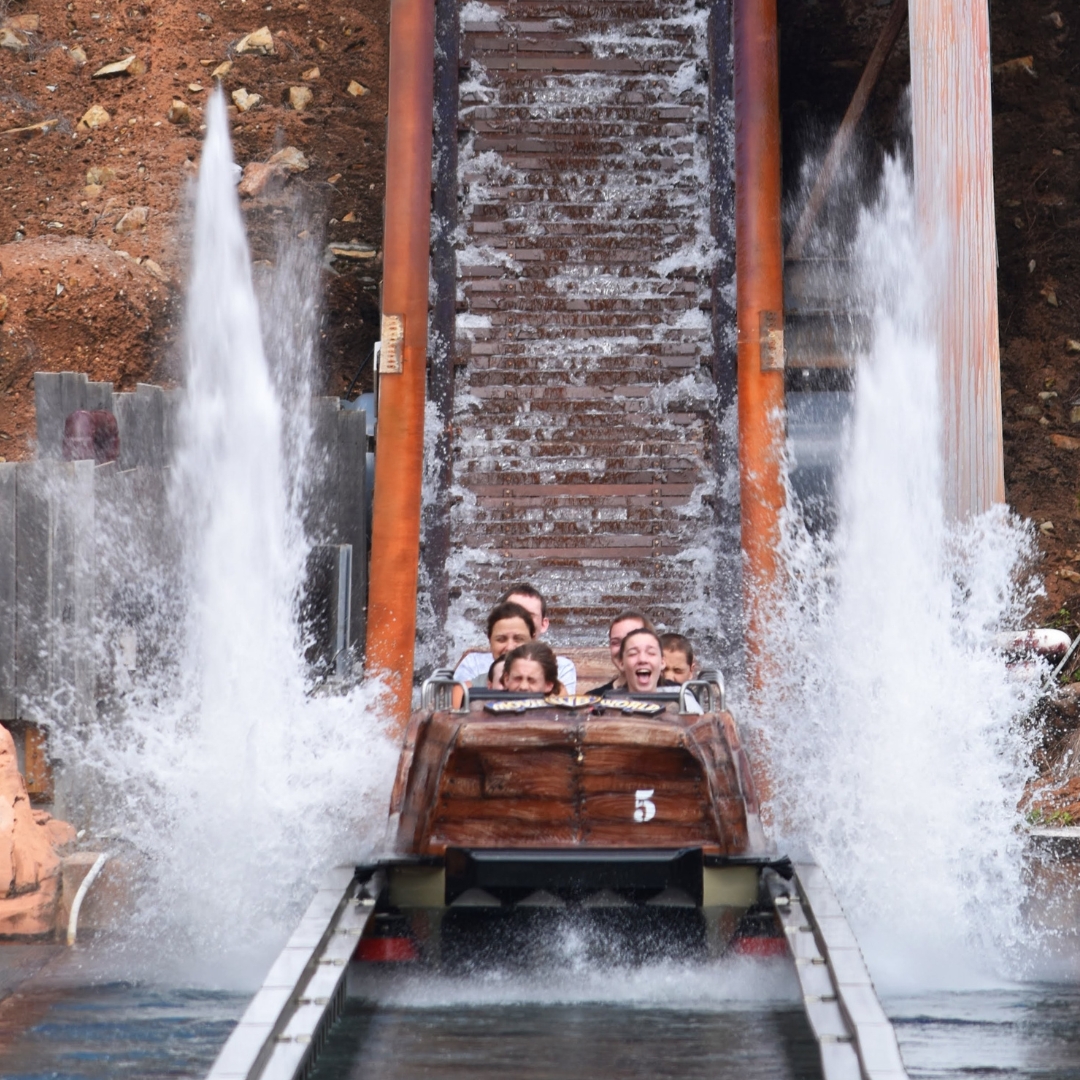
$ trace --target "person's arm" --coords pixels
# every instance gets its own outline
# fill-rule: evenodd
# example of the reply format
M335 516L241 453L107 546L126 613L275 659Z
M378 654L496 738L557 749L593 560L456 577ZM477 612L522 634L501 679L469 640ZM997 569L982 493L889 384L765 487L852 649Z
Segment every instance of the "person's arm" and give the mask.
M564 688L565 695L572 695L576 694L577 682L577 676L575 664L568 657L562 656L557 656L559 679Z

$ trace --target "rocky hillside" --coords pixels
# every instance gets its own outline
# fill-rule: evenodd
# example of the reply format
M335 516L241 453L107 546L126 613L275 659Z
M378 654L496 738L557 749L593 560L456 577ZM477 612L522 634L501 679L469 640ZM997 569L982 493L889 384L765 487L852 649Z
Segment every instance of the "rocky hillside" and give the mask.
M242 191L256 259L272 257L275 227L308 227L339 248L338 259L328 252L325 386L340 392L375 337L384 162L388 12L385 0L355 4L329 0L258 6L239 0L118 3L110 0L24 0L0 7L0 187L0 458L17 459L28 454L33 424L33 371L75 369L131 389L136 381L173 381L185 258L187 182L195 174L207 97L220 84L230 100L237 160L248 167Z

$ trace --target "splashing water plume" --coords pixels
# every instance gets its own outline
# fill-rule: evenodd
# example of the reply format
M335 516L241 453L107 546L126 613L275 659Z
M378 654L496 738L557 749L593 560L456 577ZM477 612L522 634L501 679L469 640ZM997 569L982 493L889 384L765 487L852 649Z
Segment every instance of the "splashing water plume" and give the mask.
M295 328L315 310L302 296L269 307L260 315L237 193L224 99L218 90L207 109L208 129L199 170L187 319L187 372L170 503L184 551L176 592L188 599L178 654L132 695L123 714L90 734L59 731L73 765L68 786L90 791L96 825L113 827L140 852L141 897L131 935L137 942L149 933L178 957L193 959L191 976L229 982L259 976L329 865L358 856L380 838L397 755L373 710L374 692L365 688L340 697L308 697L295 614L306 550L296 476L305 463L308 372L270 372L263 346L316 338Z
M760 731L772 762L776 827L797 847L809 847L833 881L880 981L902 983L961 979L988 969L1002 975L1023 932L1019 909L1024 895L1017 807L1027 774L1025 745L1016 725L1035 688L1010 680L1003 658L992 646L993 632L1018 626L1035 592L1022 578L1034 550L1031 532L1003 507L959 525L950 525L943 512L938 361L927 323L934 289L933 260L919 248L911 180L901 160L887 161L878 202L861 214L853 259L873 317L872 346L860 360L846 464L839 484L840 524L831 539L810 536L794 518L787 525L784 553L791 588L769 630L777 677L765 692Z

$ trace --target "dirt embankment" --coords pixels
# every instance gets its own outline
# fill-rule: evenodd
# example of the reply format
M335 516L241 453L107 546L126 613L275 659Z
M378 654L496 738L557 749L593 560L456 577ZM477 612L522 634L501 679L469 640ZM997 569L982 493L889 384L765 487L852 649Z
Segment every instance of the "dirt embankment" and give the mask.
M1056 3L993 3L995 183L999 260L999 282L1005 467L1008 502L1040 526L1047 594L1037 613L1042 620L1055 622L1074 635L1080 631L1080 66L1075 62L1080 46L1080 2L1061 0Z
M190 179L196 174L206 101L219 81L230 99L241 89L262 99L244 111L229 103L238 162L263 162L290 145L302 151L307 168L277 174L244 203L255 258L272 258L275 229L307 226L324 231L326 243L357 245L358 258L327 260L324 386L341 393L377 334L377 289L380 274L388 22L387 0L259 5L240 0L117 3L110 0L0 0L0 364L0 456L13 461L31 452L34 370L78 370L129 390L138 381L174 381ZM94 77L103 66L135 56L127 71ZM265 26L270 35L256 37L243 52L242 39ZM313 220L296 218L298 201Z

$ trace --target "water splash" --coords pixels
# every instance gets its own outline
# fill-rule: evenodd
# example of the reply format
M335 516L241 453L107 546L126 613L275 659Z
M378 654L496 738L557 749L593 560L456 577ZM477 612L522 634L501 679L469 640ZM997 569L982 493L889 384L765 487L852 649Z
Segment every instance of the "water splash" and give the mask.
M360 856L380 839L397 756L373 707L375 690L361 688L341 697L309 697L294 612L308 543L302 526L302 473L305 462L311 349L282 347L316 340L315 308L299 289L269 288L276 302L260 311L237 193L224 100L219 90L207 108L208 129L199 170L187 315L185 392L170 500L183 556L167 589L187 600L175 656L141 679L119 714L90 732L58 728L59 753L72 763L62 782L85 802L98 830L113 832L135 853L127 859L133 892L125 902L123 936L137 947L153 942L154 963L186 962L189 976L230 985L260 976L328 866ZM271 375L263 340L277 353L278 369ZM296 279L296 264L280 259L281 274ZM283 371L283 356L301 367Z
M927 256L918 247L910 176L901 161L887 161L878 202L861 214L853 259L873 315L872 345L860 363L845 466L839 486L840 524L831 538L811 537L794 519L788 523L784 552L791 591L770 626L770 654L778 658L776 677L767 691L758 725L774 769L776 831L812 851L833 880L880 980L957 980L959 967L1001 969L1025 935L1020 911L1024 890L1017 808L1029 767L1017 720L1029 703L1033 688L1013 682L991 642L993 631L1018 626L1034 595L1024 570L1035 550L1029 529L1002 507L960 526L949 525L943 512L937 358L926 324Z

